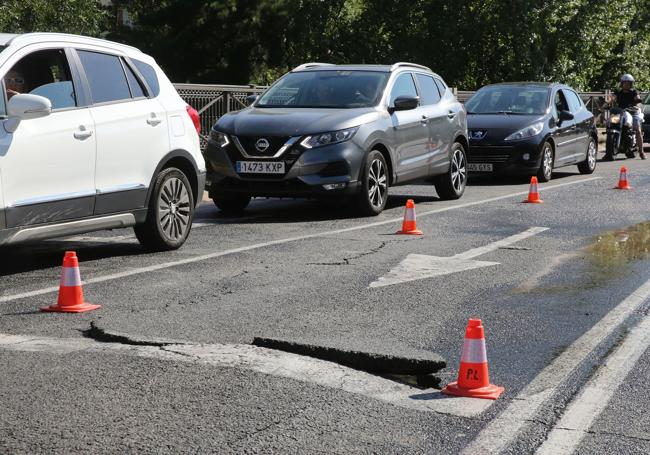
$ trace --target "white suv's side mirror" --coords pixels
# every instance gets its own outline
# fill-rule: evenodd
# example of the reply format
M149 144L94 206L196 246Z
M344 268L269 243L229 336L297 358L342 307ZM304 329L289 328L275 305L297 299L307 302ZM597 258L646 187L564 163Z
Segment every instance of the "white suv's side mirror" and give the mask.
M11 98L7 104L7 110L8 118L4 123L5 130L9 133L15 132L22 120L26 120L44 117L50 115L52 108L51 101L47 98L41 96L29 94L16 94Z

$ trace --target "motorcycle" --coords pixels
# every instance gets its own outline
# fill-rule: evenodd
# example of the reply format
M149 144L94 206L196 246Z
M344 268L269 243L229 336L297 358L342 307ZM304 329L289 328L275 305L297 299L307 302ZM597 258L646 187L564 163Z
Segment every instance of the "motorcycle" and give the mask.
M637 112L637 107L632 107L624 109L612 106L609 110L609 116L606 126L606 141L605 160L613 160L618 153L625 153L626 158L634 158L635 154L639 151L633 126L633 120L632 115Z

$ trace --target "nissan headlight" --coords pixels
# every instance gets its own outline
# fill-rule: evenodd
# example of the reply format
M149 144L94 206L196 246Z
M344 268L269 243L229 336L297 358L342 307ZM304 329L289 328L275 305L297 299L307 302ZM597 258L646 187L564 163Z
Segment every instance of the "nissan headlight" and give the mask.
M615 114L610 116L610 123L613 124L619 124L621 119L621 117L619 114Z
M230 142L228 135L219 131L217 131L213 129L210 133L210 139L218 145L222 147L223 147L227 146Z
M533 137L539 134L543 130L544 122L538 122L519 130L505 138L505 141L519 140Z
M322 146L344 142L352 138L357 131L359 127L350 128L331 132L321 133L316 135L308 136L300 143L305 148L309 149Z

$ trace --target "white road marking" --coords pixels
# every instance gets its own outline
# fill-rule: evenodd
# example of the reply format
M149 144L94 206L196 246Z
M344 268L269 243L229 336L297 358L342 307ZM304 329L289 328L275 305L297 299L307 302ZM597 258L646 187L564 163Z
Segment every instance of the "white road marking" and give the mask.
M532 227L520 233L489 244L460 253L450 257L444 257L416 254L410 254L399 264L385 275L370 284L370 288L382 287L406 282L435 277L488 266L498 265L498 262L475 261L472 258L488 253L520 241L550 229L545 227Z
M395 224L402 221L402 216L372 223L355 226L282 239L245 246L228 250L218 251L185 259L139 268L131 269L124 272L97 277L84 281L85 284L93 284L123 278L134 275L152 272L169 268L208 260L229 255L277 245L315 238L367 229L390 224ZM418 215L420 218L431 215L507 199L528 194L528 190L476 201L458 204L453 206L445 207L422 212ZM20 299L51 293L58 291L58 287L49 287L42 289L10 295L0 296L0 304ZM603 177L593 177L547 186L539 190L549 190L596 180Z
M640 308L650 297L650 280L648 280L614 308L589 330L586 332L538 374L511 402L506 408L481 431L475 440L466 447L462 453L472 455L479 453L497 454L501 452L517 438L518 434L529 421L533 420L538 412L544 404L548 404L558 386L565 382L581 363L612 333L634 312Z
M108 352L178 362L195 362L214 366L245 369L278 377L287 378L345 391L351 393L386 402L396 406L420 411L441 413L469 417L478 415L494 402L490 400L477 400L466 398L451 398L443 395L436 389L419 389L331 362L285 352L248 345L234 344L172 344L161 347L149 346L137 346L112 343L102 343L88 338L72 338L66 339L32 336L0 334L0 349L25 352L43 352L53 354L65 354L73 352Z
M650 345L650 316L646 316L627 336L621 345L616 348L614 352L607 357L604 364L599 369L576 398L569 404L560 420L556 424L546 440L536 453L543 455L554 455L571 454L577 449L584 436L598 416L602 413L616 391L635 366L638 361ZM645 378L647 373L643 371L639 373Z

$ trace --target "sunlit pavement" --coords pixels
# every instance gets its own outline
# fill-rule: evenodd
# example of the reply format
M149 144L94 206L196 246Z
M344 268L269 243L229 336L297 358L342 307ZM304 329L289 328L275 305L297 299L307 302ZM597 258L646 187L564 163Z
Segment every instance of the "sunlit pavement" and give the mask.
M639 159L600 163L592 176L582 176L574 167L559 169L551 182L540 185L543 204L523 204L529 187L526 179L474 177L460 201L443 202L428 183L392 188L388 209L377 218L360 218L339 202L256 199L241 217L225 217L206 199L199 208L191 236L184 248L171 253L144 254L130 230L97 233L2 250L0 290L0 403L0 453L58 452L339 453L452 453L475 450L532 453L551 435L561 434L553 453L650 452L650 430L639 412L650 404L645 382L648 363L647 340L639 329L649 314L646 291L650 273L646 255L650 247L650 166ZM507 392L497 401L442 398L432 384L456 380L465 326L469 317L481 317L485 327L491 382L504 386ZM37 309L55 302L63 252L77 251L87 300L103 308L79 315L43 314ZM430 381L416 387L418 375L407 369L400 375L362 371L365 359L375 356L388 365L399 359L446 362L446 367L428 375ZM314 356L329 352L331 362L250 345L257 336L312 347ZM421 236L398 236L405 200L415 199ZM586 426L566 429L557 426L572 408L578 417L584 408L592 411ZM610 391L591 409L581 397L591 383ZM627 166L632 191L614 190L621 165ZM630 370L607 375L603 365L625 358ZM425 273L410 266L408 255L426 261Z

